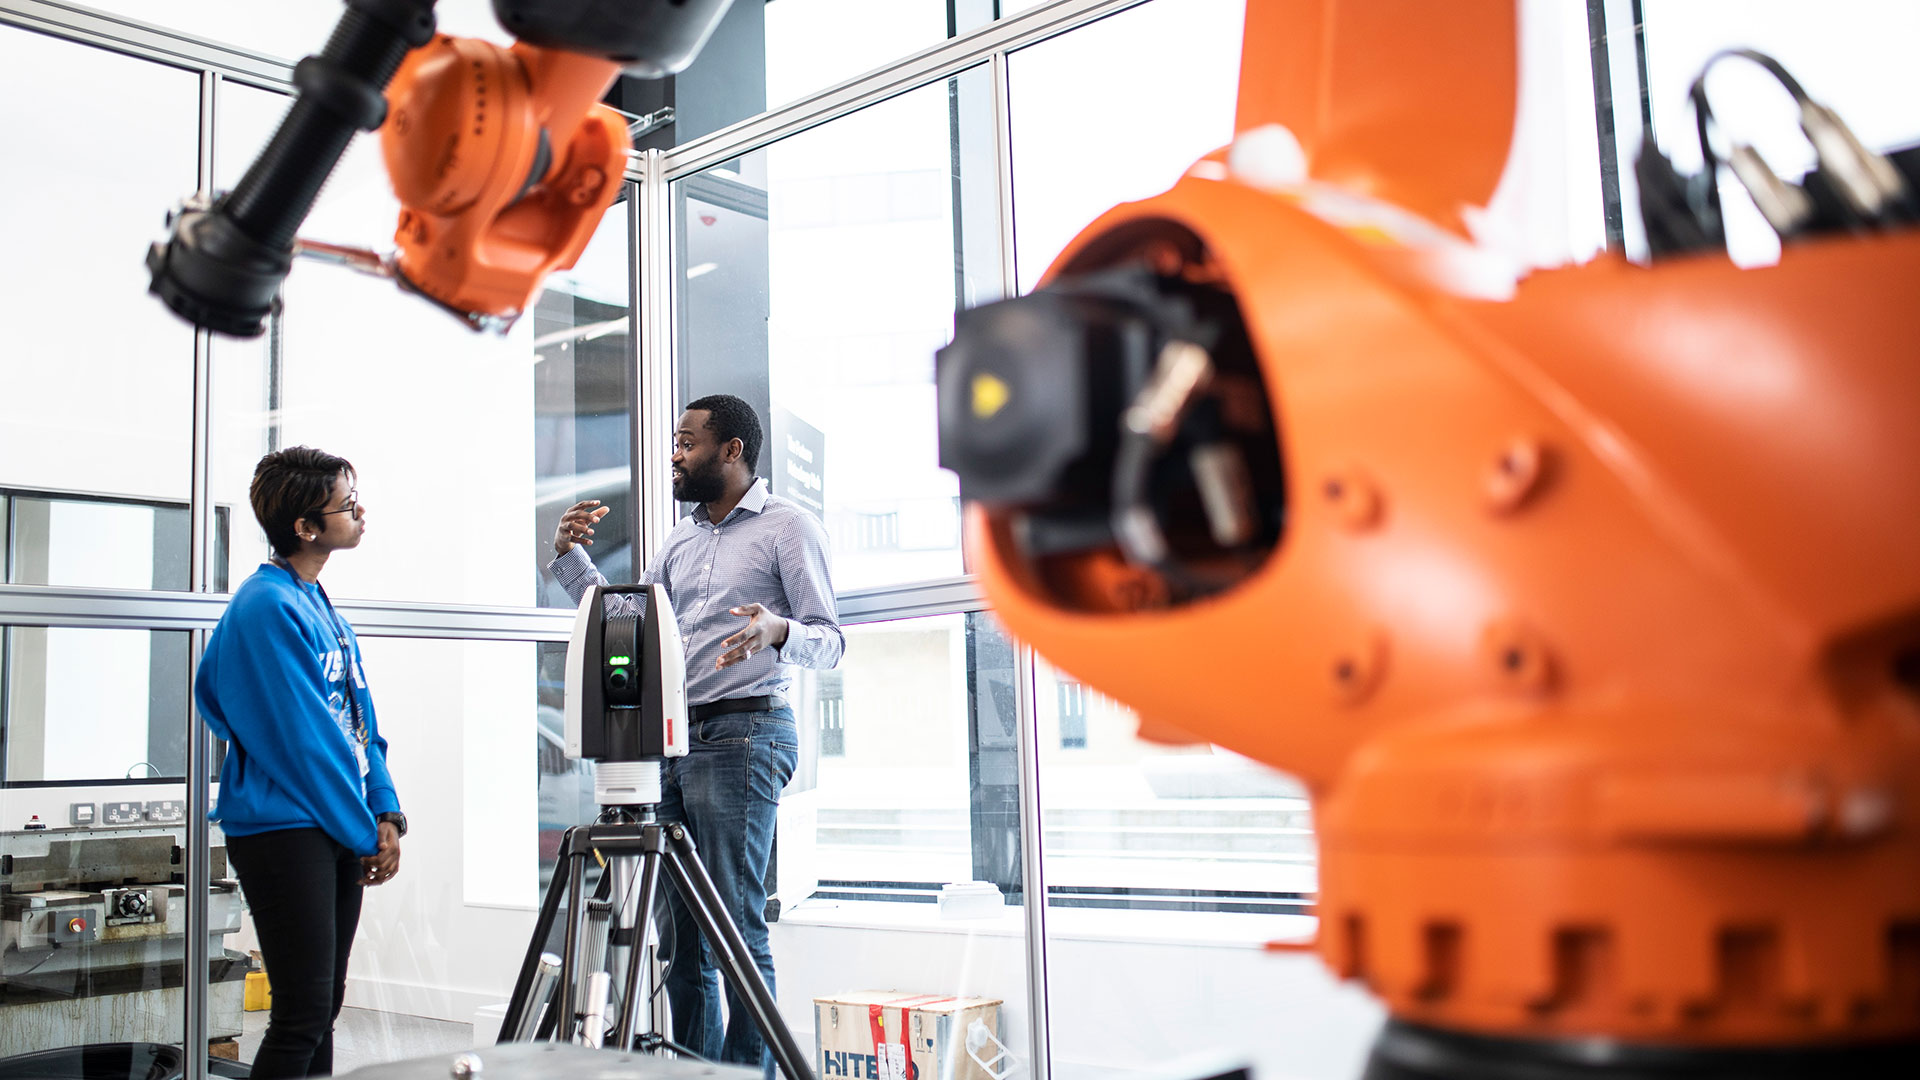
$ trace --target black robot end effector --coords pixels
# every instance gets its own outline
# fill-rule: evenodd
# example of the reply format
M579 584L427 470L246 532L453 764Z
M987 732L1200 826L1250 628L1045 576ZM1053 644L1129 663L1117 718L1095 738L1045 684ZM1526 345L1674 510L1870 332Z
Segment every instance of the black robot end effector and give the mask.
M172 215L170 237L147 252L151 289L173 312L203 328L238 337L259 336L292 262L294 238L329 175L357 131L377 129L386 117L385 89L407 53L430 40L435 30L434 0L347 0L347 8L321 53L300 61L293 76L299 94L277 131L236 187L207 205L188 203Z
M152 245L147 255L151 293L157 295L175 314L201 328L236 337L255 337L263 332L276 295L293 261L291 247L280 251L257 242L240 231L233 219L219 208L190 202L171 215L172 232L166 242Z
M1152 374L1157 353L1171 337L1212 345L1220 333L1195 307L1196 289L1137 265L1072 276L1023 296L966 309L957 314L955 340L936 354L940 464L958 474L964 499L1001 507L1102 505L1121 438L1120 415Z
M1237 300L1217 283L1169 274L1135 261L1063 277L1033 293L959 313L954 341L936 355L940 464L957 474L963 498L1003 514L1023 555L1039 565L1054 557L1114 548L1130 565L1156 570L1174 598L1213 594L1241 580L1277 545L1285 520L1286 484L1271 402ZM1197 245L1197 239L1147 224L1175 241Z

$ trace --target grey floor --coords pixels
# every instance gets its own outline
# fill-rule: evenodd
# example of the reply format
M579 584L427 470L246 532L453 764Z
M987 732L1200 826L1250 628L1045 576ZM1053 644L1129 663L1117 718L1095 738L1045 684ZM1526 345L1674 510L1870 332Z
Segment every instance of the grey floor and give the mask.
M356 1008L343 1008L335 1027L334 1072L340 1076L360 1067L470 1049L473 1045L473 1025ZM251 1062L264 1034L269 1013L262 1011L244 1013L244 1030L239 1040L239 1060Z

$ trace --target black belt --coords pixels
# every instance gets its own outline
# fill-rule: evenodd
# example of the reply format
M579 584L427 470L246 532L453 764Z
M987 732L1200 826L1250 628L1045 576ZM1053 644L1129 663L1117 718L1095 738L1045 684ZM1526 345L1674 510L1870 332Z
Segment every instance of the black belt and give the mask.
M786 707L786 701L780 696L762 696L729 698L692 706L689 710L690 722L697 722L716 717L739 713L764 712Z

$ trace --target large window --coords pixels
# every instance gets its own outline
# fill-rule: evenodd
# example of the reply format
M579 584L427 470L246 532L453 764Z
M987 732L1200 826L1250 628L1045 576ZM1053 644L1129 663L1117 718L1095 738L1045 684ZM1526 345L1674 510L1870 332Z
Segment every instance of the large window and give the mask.
M5 746L4 782L74 782L184 777L189 661L187 633L121 629L20 627L10 630L0 654L0 743ZM83 585L134 590L187 590L187 507L158 502L0 490L0 581L15 585ZM224 587L227 509L215 510L212 563L216 587ZM144 551L136 540L151 539Z
M215 187L232 184L289 103L281 94L11 27L0 27L0 135L37 166L0 177L10 246L0 303L9 330L0 350L0 600L0 624L0 810L9 948L0 963L0 1055L129 1039L181 1044L186 996L200 997L213 1052L251 1058L267 1015L240 1010L253 928L225 862L223 835L210 828L211 879L195 882L186 851L201 828L184 784L199 727L190 714L193 632L219 613L219 599L176 594L236 587L268 553L247 499L253 467L264 452L301 443L321 445L355 461L372 528L367 546L333 561L324 582L357 623L412 832L399 880L369 897L341 1026L337 1070L471 1044L474 1010L505 997L531 925L537 889L539 671L533 639L565 633L532 607L553 597L541 574L557 501L601 497L620 513L600 530L605 562L624 575L631 560L629 219L618 207L576 268L556 276L509 337L480 338L385 283L302 263L266 336L254 341L212 340L206 377L210 456L195 453L195 335L146 293L140 253L162 233L164 213L197 188L199 151L212 140ZM390 247L394 210L373 139L361 138L328 187L304 234L376 248ZM187 906L204 886L212 920L208 986L185 988ZM103 142L62 118L124 114L134 101L141 121ZM208 577L188 574L195 542L206 543ZM50 618L38 590L76 605ZM196 475L211 497L191 505ZM408 637L382 637L382 618Z
M189 588L188 557L185 547L189 526L187 505L161 501L72 494L0 487L0 579L9 584L106 587L119 589L184 591ZM226 550L232 507L215 507L211 541L211 571L214 588L224 591L227 574Z
M22 1071L39 1074L23 1055L55 1053L74 1045L141 1041L163 1044L154 1052L178 1064L186 951L186 888L179 882L176 858L190 829L180 772L187 716L183 683L186 633L0 625L0 730L5 736L5 778L0 791L0 920L7 942L0 954L0 1054ZM229 1047L241 1033L244 956L227 948L240 921L240 896L219 859L209 893L211 940L208 1037ZM149 660L178 646L179 663L156 665Z
M765 11L766 104L776 107L863 74L938 43L949 34L949 9L955 6L952 0L770 0ZM959 7L985 7L962 0Z
M145 295L146 279L139 257L167 209L196 186L198 80L190 73L0 26L0 102L46 102L58 87L59 109L10 106L0 112L0 139L11 148L0 181L7 254L0 267L0 485L129 500L164 500L184 507L191 477L192 332ZM57 550L45 579L26 571L12 580L67 585L152 589L156 574L185 588L187 515L68 502L51 509L64 542L83 544L90 557ZM72 116L120 114L128 101L140 101L144 121L109 140L76 140Z
M950 336L956 305L999 295L998 234L969 229L968 217L994 215L991 82L982 68L907 93L675 183L677 322L683 401L711 392L733 392L754 403L772 423L760 467L775 491L821 513L834 547L834 586L843 591L955 576L961 572L958 483L938 466L931 357Z
M1021 715L1015 647L987 614L957 613L848 625L846 655L837 671L805 673L795 693L796 714L822 718L817 754L804 726L800 770L781 803L776 872L781 912L773 933L783 1011L805 1045L810 1027L826 1047L845 1045L830 1011L813 1005L860 989L887 989L887 999L980 998L995 1002L991 1034L1025 1055L1031 1011L1024 974L1028 943L1022 922L1017 728ZM944 888L968 881L980 905L963 909L937 903ZM962 1075L970 1070L958 1043L947 1051ZM975 1051L991 1060L995 1048L985 1041Z
M1036 674L1041 771L1047 817L1047 880L1054 905L1152 911L1201 911L1257 915L1308 914L1316 887L1310 809L1301 784L1265 766L1213 745L1165 746L1137 738L1138 719L1122 705L1042 663ZM1283 936L1290 927L1283 921L1241 927L1251 938Z
M633 514L632 354L629 309L631 231L625 202L610 210L575 268L550 276L529 317L533 322L534 502L533 541L538 561L551 558L552 533L561 513L578 500L597 499L610 510L595 530L594 559L611 581L631 581L638 567L632 532ZM574 606L550 575L542 576L538 601L543 606Z
M1054 257L1084 226L1113 205L1165 192L1197 158L1231 142L1245 0L1155 0L1013 53L1008 58L1018 290L1030 291Z
M1017 799L994 754L1011 752L1009 723L1013 722L1011 647L985 615L956 614L847 626L847 652L837 671L804 673L797 695L804 711L821 717L817 776L812 790L802 793L817 823L810 868L824 895L931 899L911 894L946 882L995 879L1010 891L1017 885L1012 866L989 866L976 854L1018 847L1016 814L984 815L983 810L1007 810ZM790 846L808 842L806 837L785 837Z
M0 26L0 137L10 149L0 182L7 255L0 267L0 582L19 587L178 591L188 586L193 334L145 297L139 254L167 208L196 184L198 78L189 73ZM0 918L8 945L0 957L0 1057L41 1052L76 1043L132 1039L179 1045L187 936L174 856L186 839L187 633L133 628L34 625L0 617L0 822ZM216 950L209 1035L239 1034L239 970ZM73 116L125 114L129 100L142 103L143 121L108 139L77 139ZM225 942L239 902L230 883L214 887L215 941Z
M578 499L597 498L613 507L595 550L611 574L630 573L631 471L628 223L625 205L614 206L576 267L551 276L529 310L505 336L479 335L391 284L320 264L296 264L269 335L254 342L215 341L211 482L215 497L244 507L254 464L267 452L304 443L340 454L355 463L369 531L361 547L331 559L323 580L335 599L513 608L572 604L543 571L559 511ZM399 878L369 895L350 972L344 1027L353 1056L336 1069L471 1045L474 1011L505 998L534 922L542 832L582 821L579 800L561 807L547 775L540 650L533 642L386 639L362 631L362 646L394 778L411 826ZM373 137L363 137L349 150L302 230L305 236L387 251L397 210ZM266 91L223 85L217 113L216 183L232 184L282 117L289 99ZM236 585L269 555L265 538L247 510L234 539Z
M215 343L214 497L244 506L254 463L268 451L296 445L318 446L354 462L369 524L366 545L332 571L334 595L438 603L572 606L541 572L559 512L576 500L598 497L615 511L597 532L595 554L610 575L631 573L627 214L617 203L575 268L555 275L506 337L478 334L389 284L326 265L298 264L285 285L283 310L261 341ZM349 151L303 228L303 235L387 251L397 210L374 139L362 138ZM277 124L289 99L246 87L226 87L220 96L217 183L232 184ZM251 524L236 534L236 567L250 569L268 556L264 536Z
M0 655L0 683L5 689L0 711L5 741L5 781L9 784L146 780L161 777L177 780L185 776L187 634L178 632L64 627L20 627L6 631L4 653ZM73 824L63 813L53 824Z

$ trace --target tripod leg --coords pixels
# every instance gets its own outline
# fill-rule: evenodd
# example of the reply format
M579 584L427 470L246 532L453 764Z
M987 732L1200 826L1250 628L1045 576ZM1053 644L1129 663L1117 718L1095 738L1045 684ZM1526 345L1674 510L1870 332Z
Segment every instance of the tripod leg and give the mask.
M498 1038L499 1042L511 1042L526 1024L530 1012L537 1011L541 1003L532 999L539 977L541 958L569 878L569 860L562 858L557 863L536 921L536 925L512 993ZM568 850L569 843L563 842L561 851ZM572 834L571 828L566 836L570 842Z
M780 1014L769 988L756 967L744 938L732 919L683 826L677 824L664 827L668 845L665 851L667 869L679 892L715 953L716 959L740 1000L748 1007L777 1064L790 1080L815 1080L804 1055Z
M611 977L606 971L594 971L587 977L580 1038L582 1044L591 1049L601 1049L606 1029L605 1019L611 993Z
M554 1009L560 1026L556 1032L563 1041L572 1041L575 1006L575 984L579 975L579 951L585 917L582 881L585 869L586 851L569 849L568 860L571 864L567 884L567 920L562 958L563 964Z
M650 967L650 953L648 948L661 856L657 851L649 851L641 857L639 897L633 921L633 937L629 953L624 992L621 998L621 1014L615 1034L614 1046L623 1050L631 1047L642 1008L646 1008L650 1023L652 1000L651 986L642 994L640 973L643 967Z
M597 908L591 904L589 908L600 920L599 942L589 935L587 955L598 955L603 958L595 970L603 970L610 975L608 1016L618 1021L618 1001L612 997L624 983L623 961L630 962L633 950L630 944L633 933L632 908L640 863L638 856L622 855L608 856L602 878L607 884L605 901Z
M526 1042L537 1041L536 1029L543 1017L551 1015L550 1008L562 966L559 956L543 953L532 992L527 999L526 1010L514 1029L503 1028L500 1038L504 1042Z
M537 1042L552 1042L560 1028L561 1012L556 997L558 991L550 990L539 997L547 1006L544 1011L538 1014L538 1025L530 1041ZM605 900L609 887L608 875L602 874L594 894L593 900L587 903L588 913L590 919L593 903ZM564 963L560 957L553 957L554 983L558 987ZM574 871L576 875L584 873L584 856ZM568 1017L567 1033L572 1031L575 1017ZM579 966L576 962L573 969L578 977ZM576 946L575 955L579 954L580 946ZM575 993L580 992L576 981ZM581 878L581 887L584 888L584 878Z

